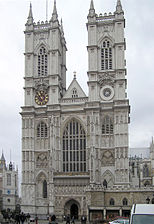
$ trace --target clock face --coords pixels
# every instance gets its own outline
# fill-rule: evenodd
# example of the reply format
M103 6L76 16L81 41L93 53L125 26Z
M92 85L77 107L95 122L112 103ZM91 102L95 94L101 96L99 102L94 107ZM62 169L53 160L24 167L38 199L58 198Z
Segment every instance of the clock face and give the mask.
M35 99L35 102L39 105L43 106L44 105L48 102L49 98L47 93L43 90L39 91L36 93Z
M103 87L102 87L100 91L100 96L102 100L107 101L111 101L109 100L113 99L114 95L114 90L111 86L107 85Z
M105 97L109 97L111 94L111 89L109 88L105 88L103 91L103 93Z

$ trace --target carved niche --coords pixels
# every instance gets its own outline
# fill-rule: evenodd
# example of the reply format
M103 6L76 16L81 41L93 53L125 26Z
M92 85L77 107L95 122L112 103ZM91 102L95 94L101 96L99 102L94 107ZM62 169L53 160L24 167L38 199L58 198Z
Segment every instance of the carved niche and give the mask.
M101 165L102 167L106 166L110 166L114 165L115 161L114 150L112 149L107 149L109 150L104 150L101 154Z
M102 87L108 85L114 87L114 80L115 82L114 78L114 74L102 73L104 74L99 75L99 80L98 81L100 85L100 87Z
M48 164L47 157L47 153L37 153L36 158L36 168L46 168Z

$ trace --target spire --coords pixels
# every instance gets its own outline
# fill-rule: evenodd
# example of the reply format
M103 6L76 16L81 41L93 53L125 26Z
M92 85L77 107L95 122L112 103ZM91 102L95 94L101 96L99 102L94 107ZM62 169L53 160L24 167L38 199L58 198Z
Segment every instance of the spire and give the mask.
M94 5L93 0L91 0L90 9L90 10L94 10Z
M4 158L3 150L2 152L1 161L5 161L5 156Z
M116 11L118 13L124 12L123 11L121 1L122 0L117 0Z
M58 17L56 5L56 0L54 0L54 6L52 15L52 19L50 20L55 21L59 18Z
M3 153L3 149L2 152L2 153L0 161L0 168L4 169L3 168L5 169L6 167L6 161Z
M94 6L94 4L93 0L91 0L89 12L88 17L88 19L96 17Z
M27 23L29 25L33 24L33 17L32 8L32 4L30 2L29 16L28 14Z

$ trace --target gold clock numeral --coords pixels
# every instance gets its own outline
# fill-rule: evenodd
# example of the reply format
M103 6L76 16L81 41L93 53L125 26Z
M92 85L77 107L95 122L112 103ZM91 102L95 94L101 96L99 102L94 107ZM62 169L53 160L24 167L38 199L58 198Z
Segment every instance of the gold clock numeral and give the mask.
M35 99L35 101L38 105L42 105L41 106L46 104L48 102L49 98L45 91L38 91L36 94Z

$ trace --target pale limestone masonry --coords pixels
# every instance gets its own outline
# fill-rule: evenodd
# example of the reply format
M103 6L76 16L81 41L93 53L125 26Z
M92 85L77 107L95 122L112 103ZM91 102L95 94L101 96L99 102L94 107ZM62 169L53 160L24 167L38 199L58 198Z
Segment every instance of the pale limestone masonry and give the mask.
M150 162L146 161L142 161L140 167L135 158L131 160L129 167L128 148L128 130L130 107L126 89L127 89L125 53L126 46L124 33L125 23L124 12L122 8L121 1L117 0L116 10L112 15L111 13L98 16L95 12L93 0L91 0L87 23L88 39L88 84L89 92L87 97L77 81L75 75L68 89L66 89L66 53L67 49L64 35L62 22L59 23L56 5L56 1L54 1L54 7L52 16L49 22L34 23L31 4L25 31L25 83L24 87L25 101L21 114L22 118L22 210L27 213L36 214L43 217L54 212L59 219L64 215L69 214L78 218L82 215L86 215L89 220L106 218L112 215L128 215L133 202L145 202L147 197L152 197L151 189L154 190L154 148L152 142ZM144 171L144 176L138 175ZM144 185L152 187L142 188Z

